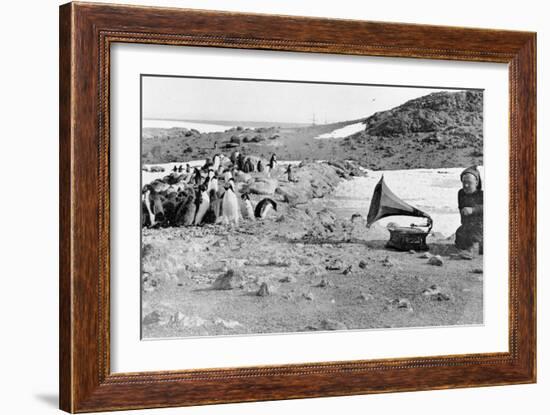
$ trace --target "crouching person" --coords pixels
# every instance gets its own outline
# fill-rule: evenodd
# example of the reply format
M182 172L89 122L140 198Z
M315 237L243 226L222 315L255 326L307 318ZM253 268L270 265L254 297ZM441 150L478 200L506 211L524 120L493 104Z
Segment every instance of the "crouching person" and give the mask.
M478 245L480 254L483 254L483 192L480 174L475 165L464 170L460 175L462 186L458 193L458 206L461 217L461 226L456 230L455 245L460 250L459 256L464 259L473 259L475 246Z

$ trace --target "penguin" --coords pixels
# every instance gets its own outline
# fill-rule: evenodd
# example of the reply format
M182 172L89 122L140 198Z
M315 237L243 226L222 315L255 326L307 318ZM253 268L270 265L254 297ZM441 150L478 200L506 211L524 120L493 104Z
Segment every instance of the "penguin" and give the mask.
M243 171L244 167L244 156L240 153L238 153L237 158L237 166L238 170L239 170Z
M235 194L234 181L232 178L229 182L226 186L226 190L223 196L222 203L222 212L223 220L230 224L233 223L237 226L240 218L240 213L237 195Z
M275 153L273 153L270 159L269 166L271 170L275 167L277 163L277 159Z
M220 216L221 206L221 200L217 194L214 190L207 191L209 198L209 207L203 218L203 223L213 224L217 223Z
M181 221L180 224L184 226L188 226L192 225L195 218L196 209L195 198L194 192L191 192L188 197L186 201L180 206L182 210L179 216Z
M242 215L248 219L253 219L254 217L254 211L250 197L248 193L244 193L241 197L241 198L243 202L243 207L244 215Z
M182 173L183 171L183 166L181 165L179 165L178 170L177 168L178 173Z
M197 200L197 209L195 218L194 223L196 226L201 224L206 213L210 206L210 199L207 190L205 186L201 185L197 191L198 195Z
M296 181L294 175L292 171L291 165L289 164L286 171L287 175L287 178L289 182L294 182Z
M177 172L178 170L178 168L175 164L172 170L173 172Z
M254 171L254 166L250 158L247 158L245 162L244 169L243 169L245 173L255 172Z
M268 164L268 171L267 169L268 176L270 176L272 171L275 169L277 163L277 159L275 154L273 153Z
M239 152L237 151L235 151L231 153L230 159L231 163L235 166L237 165L238 158L239 156Z
M271 210L277 211L277 204L272 199L268 198L264 198L257 204L254 213L255 218L264 219Z
M226 170L224 173L224 182L228 183L230 179L234 178L231 170Z
M142 193L142 200L149 218L149 221L145 221L145 223L148 223L150 227L152 227L156 224L155 217L155 216L152 211L151 204L151 191L149 186L146 186L145 189L144 193Z
M257 167L257 171L261 173L262 172L264 171L264 167L261 160L258 160Z
M201 182L202 178L201 173L199 169L195 167L194 172L194 177L195 185L197 186L201 184Z
M213 164L212 168L215 172L216 171L218 170L220 165L221 159L219 154L216 154L213 159Z
M212 189L218 192L218 180L213 170L211 169L210 171L209 169L208 180L209 178L207 190L208 188L208 190L212 190Z

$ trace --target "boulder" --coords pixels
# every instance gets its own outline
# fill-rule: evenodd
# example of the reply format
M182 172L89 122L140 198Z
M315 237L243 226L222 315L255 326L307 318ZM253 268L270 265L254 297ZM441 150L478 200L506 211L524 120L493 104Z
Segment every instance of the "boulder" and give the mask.
M443 261L441 257L442 256L437 255L435 256L433 256L428 259L428 264L436 266L441 266L443 265Z
M303 295L303 296L306 300L310 300L310 301L314 300L314 295L310 292L306 293L301 294Z
M326 319L321 322L320 327L321 330L348 330L347 326L343 323L335 320L330 319Z
M237 288L242 288L244 284L244 277L241 272L231 269L228 270L228 271L218 276L212 285L211 289L218 290L231 290Z
M237 321L231 320L225 320L221 318L215 318L214 320L214 324L222 326L229 329L234 329L239 327L243 325Z
M266 282L263 282L260 287L256 294L258 296L263 297L268 296L272 294L273 290Z
M269 196L274 194L277 187L278 182L276 179L262 178L256 178L254 183L250 184L249 188L249 192L254 194L263 195L267 195Z

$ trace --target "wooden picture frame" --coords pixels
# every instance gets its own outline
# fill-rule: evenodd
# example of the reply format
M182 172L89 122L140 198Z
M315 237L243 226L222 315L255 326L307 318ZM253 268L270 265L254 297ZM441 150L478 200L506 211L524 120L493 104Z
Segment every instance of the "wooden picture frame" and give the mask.
M329 396L528 383L536 382L536 33L343 20L98 4L70 3L60 7L60 366L60 408L69 412L84 412ZM509 65L510 180L509 299L509 352L376 360L292 364L276 366L135 373L110 373L110 295L109 90L110 46L116 42L129 43L204 46L222 48L255 49L339 54L505 63Z

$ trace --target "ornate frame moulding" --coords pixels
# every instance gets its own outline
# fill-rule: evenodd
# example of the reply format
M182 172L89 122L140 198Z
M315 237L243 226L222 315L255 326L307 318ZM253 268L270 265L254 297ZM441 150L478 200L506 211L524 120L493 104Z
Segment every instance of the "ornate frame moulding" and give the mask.
M103 4L69 3L60 7L60 408L69 412L83 412L328 396L527 383L536 381L536 34L527 32L342 20ZM225 369L201 369L135 373L110 373L110 252L109 97L110 45L114 43L130 43L289 51L299 52L507 63L509 67L510 146L509 223L509 352L411 358L330 362L309 362L276 366L232 367L229 360Z

